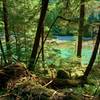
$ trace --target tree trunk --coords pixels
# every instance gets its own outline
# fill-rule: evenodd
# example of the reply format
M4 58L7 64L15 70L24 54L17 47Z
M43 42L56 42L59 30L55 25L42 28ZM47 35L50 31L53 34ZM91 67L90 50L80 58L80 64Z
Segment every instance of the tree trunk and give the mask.
M42 67L44 68L45 65L44 60L44 42L43 44L44 40L44 25L43 23L42 30L42 37L41 35L42 44L41 42L42 48Z
M30 70L34 70L34 67L36 66L33 66L35 61L38 50L40 39L42 32L42 28L44 21L46 13L48 6L48 4L49 0L42 0L42 6L41 10L40 17L37 29L35 40L33 47L32 52L29 63L29 68Z
M7 63L4 51L1 40L0 41L0 47L2 54L2 55L4 59L5 64L7 64Z
M97 36L96 42L94 48L91 58L88 65L84 74L83 79L86 80L91 70L96 58L97 52L99 47L100 39L100 27L99 25L99 30Z
M4 25L5 34L6 44L7 52L7 56L8 60L7 58L8 62L8 63L12 63L12 56L10 42L10 37L8 27L8 16L7 5L7 1L5 0L3 0L3 13L4 17L3 15Z
M20 40L21 42L20 37L19 33L18 35L15 33L16 46L16 50L17 60L20 61L21 59L21 46L20 48L21 45Z
M79 24L79 28L78 41L77 53L77 57L80 57L81 59L82 46L82 35L84 32L84 23L85 9L84 0L81 0L80 5L80 17Z

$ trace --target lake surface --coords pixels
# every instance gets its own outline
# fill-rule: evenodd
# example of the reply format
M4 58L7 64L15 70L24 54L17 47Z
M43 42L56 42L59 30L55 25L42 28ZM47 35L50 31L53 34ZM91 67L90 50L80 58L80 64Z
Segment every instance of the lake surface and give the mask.
M77 36L54 36L56 39L64 41L73 41L77 40Z
M91 43L91 46L89 45L90 46L86 45L86 46L82 48L82 64L88 64L91 56L92 55L93 47ZM59 55L63 58L68 59L76 56L76 51L78 50L75 50L76 48L73 49L68 47L69 48L65 47L67 48L57 48L59 49L61 53L57 54ZM56 36L56 38L59 42L59 40L63 42L63 41L67 41L70 42L70 43L75 41L76 43L77 39L77 36ZM90 38L82 38L85 39L87 42L88 44L88 40L92 39Z
M59 48L59 49L61 53L59 54L57 54L63 58L68 59L76 56L76 53L74 49L69 49L71 48L66 49L68 48L62 48L64 49ZM91 56L92 52L91 48L83 48L82 51L82 64L88 64L89 61Z
M78 36L54 36L56 39L64 41L74 41L78 39ZM94 40L93 39L92 37L82 37L83 40L88 40L86 41L90 40Z

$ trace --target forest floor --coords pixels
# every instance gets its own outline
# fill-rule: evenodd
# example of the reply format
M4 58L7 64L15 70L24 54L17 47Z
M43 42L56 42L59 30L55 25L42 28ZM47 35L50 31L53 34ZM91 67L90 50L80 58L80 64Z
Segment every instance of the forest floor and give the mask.
M50 52L50 56L52 53L51 51L57 52L56 53L51 56L51 58L47 56L47 58L51 59L55 61L51 64L47 64L45 68L40 67L38 63L37 65L34 73L30 73L26 67L23 67L19 65L16 67L15 65L11 65L5 68L0 70L0 87L2 87L2 84L5 85L4 88L0 88L0 100L100 100L100 63L95 63L91 72L88 78L88 82L82 86L79 84L78 83L77 79L76 81L75 79L80 76L83 75L84 71L86 68L87 64L85 65L81 65L78 60L80 60L73 57L70 59L60 58L58 54L57 56L57 53L59 54L59 48L61 49L65 48L65 50L68 48L75 50L76 46L77 47L75 42L72 43L68 42L55 42L55 40L52 44L50 40L50 44L46 43L46 50ZM60 70L66 72L67 76L65 75L63 78L59 79L59 77L57 77L57 72ZM84 42L83 46L93 48L93 41L89 41L88 43L84 41ZM11 72L10 74L8 71L9 69ZM75 84L77 85L72 85ZM7 76L6 74L7 72ZM5 82L4 80L5 78Z
M90 75L89 74L89 79L88 83L83 86L85 87L82 87L79 85L72 87L74 86L67 86L67 85L63 88L61 88L55 84L53 84L53 88L51 84L53 80L54 79L50 78L49 79L44 76L45 77L40 77L34 74L31 74L27 69L23 70L19 68L13 67L13 70L16 70L23 74L24 74L26 70L26 72L25 76L18 74L20 76L17 76L17 74L13 74L14 78L11 77L7 83L7 87L5 89L1 89L0 92L0 100L100 100L100 71L97 70L100 70L100 66L99 65L95 65ZM10 71L11 67L11 66L6 68L7 70L9 69ZM14 64L13 66L15 66ZM22 67L21 65L20 67ZM66 82L65 84L67 84Z
M58 88L58 87L55 89L49 86L50 83L52 83L52 78L51 80L46 82L46 78L43 79L43 77L39 77L34 74L31 74L31 78L29 75L23 76L20 78L12 79L7 82L7 87L6 89L2 89L0 92L1 96L0 94L0 100L100 100L100 98L98 96L100 92L100 87L99 89L100 81L100 71L97 70L100 70L100 66L96 65L93 69L89 77L89 83L84 85L84 87L81 87L80 85L76 87L71 87L67 86L63 88ZM15 77L17 77L16 74ZM22 71L21 73L23 73Z

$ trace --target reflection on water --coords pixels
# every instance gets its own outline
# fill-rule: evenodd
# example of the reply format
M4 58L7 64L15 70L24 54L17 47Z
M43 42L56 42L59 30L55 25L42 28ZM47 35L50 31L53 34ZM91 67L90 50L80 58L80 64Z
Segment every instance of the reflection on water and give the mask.
M78 36L55 36L53 37L59 40L66 41L74 41L78 39ZM96 38L88 37L82 37L83 40L87 40L86 41L95 39Z
M77 36L54 36L56 39L64 41L73 41L77 40Z

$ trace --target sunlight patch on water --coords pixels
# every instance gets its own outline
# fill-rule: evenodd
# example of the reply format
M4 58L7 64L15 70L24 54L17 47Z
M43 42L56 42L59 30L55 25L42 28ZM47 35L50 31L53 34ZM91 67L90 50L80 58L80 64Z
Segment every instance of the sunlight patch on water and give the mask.
M89 61L91 56L92 52L91 48L83 48L82 53L82 64L88 64ZM60 57L68 59L76 56L74 55L76 54L74 50L69 48L70 49L61 49L63 48L60 49L61 53L57 55L62 56Z
M59 55L63 58L68 58L73 56L74 55L74 51L71 49L61 49L63 48L60 49L61 53Z

